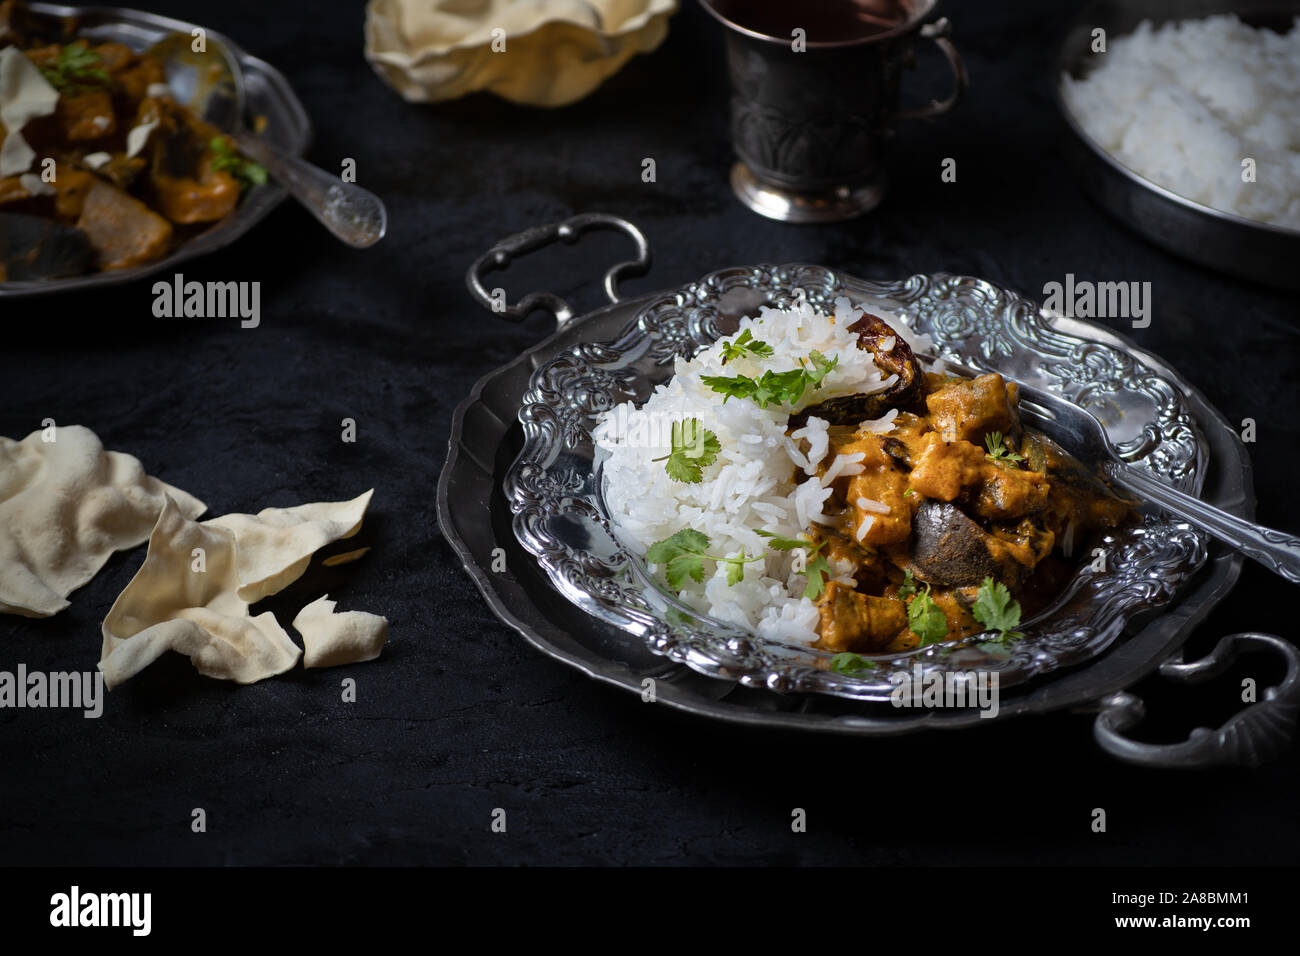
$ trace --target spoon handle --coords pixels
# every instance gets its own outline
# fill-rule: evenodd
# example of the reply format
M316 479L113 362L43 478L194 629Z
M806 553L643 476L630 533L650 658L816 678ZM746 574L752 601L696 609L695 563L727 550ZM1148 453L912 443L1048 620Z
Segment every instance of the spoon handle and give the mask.
M327 228L337 237L350 246L361 248L377 243L386 233L387 217L385 204L374 194L355 184L343 182L338 176L327 172L297 157L286 156L259 138L248 134L241 134L236 138L241 152L266 167L271 176L280 183Z
M1101 470L1118 484L1145 499L1153 502L1222 540L1235 549L1259 562L1292 583L1300 583L1300 538L1236 517L1177 490L1137 470L1118 462L1109 461L1102 464Z

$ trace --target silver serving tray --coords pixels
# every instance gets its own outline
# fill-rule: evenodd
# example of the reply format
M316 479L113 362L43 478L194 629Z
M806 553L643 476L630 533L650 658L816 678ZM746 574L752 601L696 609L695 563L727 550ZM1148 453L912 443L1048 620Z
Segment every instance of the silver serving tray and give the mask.
M135 268L107 271L60 279L0 282L0 297L13 298L102 287L134 281L160 272L171 271L182 262L221 249L240 238L284 200L288 192L278 183L271 181L248 191L232 213L184 242L165 258ZM208 35L222 42L240 64L245 84L247 118L266 116L267 124L261 136L290 155L303 156L313 135L307 113L286 79L275 68L248 53L223 34L206 28ZM190 33L198 25L152 13L124 8L79 6L32 2L29 7L34 13L58 17L76 17L80 22L79 33L100 42L117 41L139 51L174 32Z
M648 270L650 250L638 230L617 217L589 214L505 239L477 261L467 277L476 299L514 320L540 304L562 319L555 335L481 381L455 414L449 455L438 485L439 523L494 612L540 650L600 680L641 695L653 680L658 701L690 713L744 724L871 736L977 725L988 719L961 708L901 711L879 701L879 686L812 667L808 650L770 646L748 633L656 609L659 597L640 563L619 549L601 509L594 455L583 456L584 417L666 371L658 360L713 338L754 305L754 296L837 295L839 287L867 299L903 299L938 336L947 352L979 367L1013 369L1016 377L1035 376L1104 412L1128 406L1127 391L1139 393L1131 419L1109 419L1131 458L1237 515L1253 516L1250 469L1239 440L1230 425L1164 363L1103 328L1069 320L1043 321L1032 303L976 279L917 276L899 283L871 283L808 266L724 270L681 289L622 302L618 278ZM1022 654L992 664L1022 676L1002 693L998 719L1065 708L1099 711L1094 733L1101 746L1124 759L1151 764L1257 763L1280 750L1290 739L1300 681L1300 658L1288 644L1266 635L1231 635L1204 661L1183 665L1180 648L1192 629L1230 589L1240 571L1241 557L1214 547L1186 527L1148 515L1126 553L1122 584L1082 575L1064 602L1038 620ZM1288 678L1220 729L1171 746L1137 743L1122 733L1141 718L1141 701L1123 690L1158 667L1171 679L1193 681L1224 667L1239 649L1263 643L1288 659ZM484 276L550 241L572 241L589 229L619 229L638 242L638 258L612 267L604 279L612 304L580 319L556 296L539 292L505 309L488 294ZM922 652L923 666L942 668L954 663ZM626 352L633 339L645 346L636 357Z
M1239 277L1284 288L1300 288L1300 272L1294 266L1300 259L1300 230L1259 222L1197 203L1151 181L1114 158L1084 132L1064 100L1061 76L1085 76L1094 55L1090 52L1091 30L1102 27L1110 39L1131 33L1143 19L1158 24L1172 20L1197 19L1216 14L1235 14L1253 26L1285 26L1300 13L1298 0L1098 0L1085 6L1072 20L1057 54L1050 83L1057 106L1068 128L1067 155L1084 191L1109 213L1152 242L1201 265ZM1278 104L1278 109L1294 109L1294 104Z

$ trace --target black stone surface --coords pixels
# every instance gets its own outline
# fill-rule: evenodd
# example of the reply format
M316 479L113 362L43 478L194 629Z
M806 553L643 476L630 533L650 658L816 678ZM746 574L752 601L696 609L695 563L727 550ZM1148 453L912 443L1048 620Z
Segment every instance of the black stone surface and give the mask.
M204 498L213 514L344 498L376 488L362 540L375 549L358 564L311 573L268 606L287 613L321 594L389 617L392 639L376 663L291 674L246 687L205 679L174 654L111 694L99 721L68 712L0 711L0 863L133 864L464 863L1291 863L1300 845L1294 751L1266 769L1186 774L1141 770L1115 763L1092 744L1089 715L1061 714L963 733L872 742L761 733L699 722L598 685L532 651L493 618L438 533L433 498L452 411L478 378L546 334L544 317L508 327L472 305L461 281L465 266L496 239L530 225L596 209L631 217L652 237L657 264L631 291L671 287L728 264L806 260L877 278L943 270L978 275L1033 296L1070 271L1080 278L1152 282L1155 320L1144 330L1116 326L1182 370L1231 421L1258 420L1253 455L1261 521L1296 530L1298 310L1293 296L1208 273L1140 240L1087 202L1066 171L1048 88L1051 52L1068 4L946 2L971 73L971 94L952 117L900 131L887 203L863 221L824 228L789 227L754 217L729 195L725 81L717 27L688 1L659 52L636 59L587 100L565 110L525 110L484 95L441 106L409 106L382 84L362 59L362 5L227 1L158 3L156 10L218 28L287 73L317 125L311 159L328 169L355 157L361 182L389 202L390 237L364 253L339 246L303 211L287 204L235 247L185 266L186 278L262 282L262 325L243 330L235 320L153 319L150 282L106 292L0 304L0 434L22 438L45 418L92 427L108 447L137 455L151 472ZM0 668L93 669L103 614L143 559L142 547L119 555L52 620L0 619ZM1193 692L1146 681L1147 739L1170 741L1236 710L1241 676L1278 677L1252 663ZM1252 566L1191 645L1195 653L1237 629L1293 634L1295 589ZM546 287L590 308L599 303L598 274L623 251L596 237L507 273L511 296ZM940 60L927 54L907 94L919 100L943 87ZM957 159L957 183L939 183L942 158ZM791 833L792 808L808 811L808 833ZM342 418L357 420L357 443L339 441ZM1108 810L1108 832L1090 831L1094 807ZM508 812L506 835L488 829L496 807ZM356 678L358 702L340 701L343 678ZM190 832L194 807L206 809L207 833ZM657 182L642 182L642 159L656 159Z

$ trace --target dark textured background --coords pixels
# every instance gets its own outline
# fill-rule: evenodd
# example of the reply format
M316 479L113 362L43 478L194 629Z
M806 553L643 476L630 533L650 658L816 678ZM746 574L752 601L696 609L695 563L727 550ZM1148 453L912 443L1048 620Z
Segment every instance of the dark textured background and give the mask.
M363 60L361 4L157 3L156 10L213 26L281 68L297 89L318 128L310 158L329 169L354 156L362 183L388 200L391 234L372 251L352 252L328 237L305 212L287 204L234 248L184 266L186 278L262 281L262 327L243 331L234 320L154 320L149 283L89 295L0 304L0 434L23 437L45 417L92 427L108 447L136 454L151 473L201 496L214 514L376 493L363 536L375 549L358 564L312 573L271 606L289 610L327 590L343 607L386 614L393 635L380 661L339 670L299 671L246 688L202 678L174 654L110 695L98 722L70 713L0 711L0 863L1065 863L1294 863L1300 842L1294 753L1258 772L1160 773L1117 765L1092 745L1089 716L1063 714L962 733L877 742L762 733L702 723L596 684L533 651L492 617L436 528L433 497L453 409L477 379L545 335L543 319L508 327L471 304L461 278L467 264L500 236L587 209L624 214L646 229L657 251L653 274L630 285L634 293L678 285L715 268L746 262L808 260L879 278L942 270L978 275L1033 296L1062 276L1153 282L1156 317L1148 330L1120 329L1180 368L1231 421L1257 417L1260 441L1252 447L1261 521L1300 528L1295 492L1298 316L1293 296L1236 282L1175 259L1119 227L1082 198L1064 167L1048 87L1050 52L1067 4L946 2L972 76L969 98L945 121L907 126L897 142L892 195L874 215L850 225L801 229L761 220L741 208L724 185L729 158L719 31L689 2L660 51L637 59L583 103L557 112L521 109L482 95L438 107L409 106L379 82ZM64 613L46 621L0 619L0 668L90 669L97 661L100 619L142 560L142 548L115 557ZM1292 633L1294 589L1252 566L1193 643L1197 649L1236 629ZM599 275L617 251L598 236L507 274L512 297L542 286L596 306ZM1191 692L1141 685L1155 712L1149 739L1175 740L1202 716L1215 722L1234 710L1235 678ZM939 184L940 159L957 158L959 182ZM488 832L493 807L508 809L508 835ZM1090 833L1091 808L1108 809L1109 833ZM359 702L339 702L342 677L357 678ZM789 832L794 806L808 809L809 833ZM341 418L357 419L357 444L339 442ZM208 833L190 833L191 808L207 809ZM642 158L657 159L658 182L640 181ZM938 77L943 67L927 55L921 72Z

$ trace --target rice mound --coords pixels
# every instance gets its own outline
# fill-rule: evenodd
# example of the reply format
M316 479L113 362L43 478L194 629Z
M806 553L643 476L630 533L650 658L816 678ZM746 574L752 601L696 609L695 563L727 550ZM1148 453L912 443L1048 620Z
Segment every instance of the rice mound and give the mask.
M1106 53L1095 55L1096 66L1082 81L1064 76L1063 98L1088 135L1114 157L1144 177L1193 201L1256 221L1300 229L1300 124L1295 123L1295 106L1300 100L1300 16L1286 35L1245 25L1233 14L1163 24L1157 28L1144 20L1132 34L1110 40ZM1243 159L1256 160L1256 182L1242 182Z
M814 522L830 523L821 510L835 476L862 471L850 456L837 456L822 479L812 477L828 453L827 421L811 416L806 426L786 436L789 414L832 397L887 389L896 380L876 367L871 351L858 348L858 336L845 328L861 315L846 297L836 299L834 317L822 314L805 302L786 310L763 308L757 317L741 320L736 336L745 330L774 348L767 358L748 354L722 364L722 340L698 352L690 361L676 358L673 378L658 387L640 409L629 401L602 414L593 433L598 447L609 453L603 467L604 497L619 539L641 556L651 545L689 527L710 537L709 554L725 556L768 554L764 562L747 564L743 581L729 587L725 566L706 561L704 583L689 581L680 598L695 610L748 629L765 638L806 645L817 641L818 612L812 601L802 597L806 582L791 552L771 551L759 530L789 538L799 537ZM784 372L797 367L814 350L839 361L817 388L809 388L795 406L772 403L765 410L746 398L725 398L700 381L706 375L759 377L764 371ZM722 449L697 484L671 480L660 457L669 454L672 422L692 418L717 435ZM929 338L912 333L906 316L873 308L916 351L929 351ZM854 569L849 561L833 569L835 578L850 583ZM889 412L873 427L886 432L896 412ZM797 439L808 441L808 455L801 453Z

